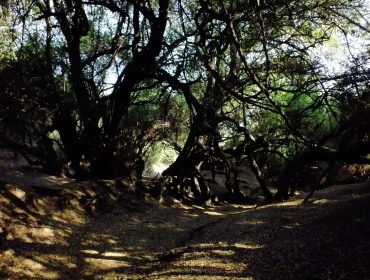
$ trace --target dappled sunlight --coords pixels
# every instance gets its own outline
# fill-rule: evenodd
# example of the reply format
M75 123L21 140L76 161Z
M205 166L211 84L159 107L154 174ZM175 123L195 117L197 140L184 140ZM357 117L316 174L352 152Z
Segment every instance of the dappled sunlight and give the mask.
M220 272L229 272L235 274L242 273L245 268L247 268L247 264L239 264L235 266L228 262L225 262L224 258L216 259L210 255L216 255L211 253L207 253L201 254L199 253L194 255L196 259L195 260L191 259L183 261L177 264L175 262L174 266L186 267L186 270L194 271L194 268L199 268L202 274L206 274L208 270L220 270ZM205 258L198 258L203 257Z
M203 210L205 210L205 207L197 206L198 205L193 205L193 208Z
M15 220L7 223L6 228L6 236L7 240L18 240L21 242L27 243L46 244L50 245L56 243L65 246L68 244L67 240L72 231L69 227L64 228L56 227L52 225L39 225L34 221L30 218L27 223L19 222Z
M314 201L313 204L322 204L331 202L335 202L335 199L334 201L330 201L327 199L321 199Z
M129 254L128 254L124 252L106 252L102 253L102 256L107 257L129 257Z
M13 274L16 278L17 279L24 279L27 277L39 279L43 278L46 279L57 279L59 278L59 274L53 270L49 269L41 263L37 261L33 260L29 258L14 256L13 258L13 262L17 264L16 266L11 266L13 267L8 268L8 273L9 273Z
M230 244L227 242L223 242L221 241L216 244L212 243L200 243L192 246L195 248L208 249L212 249L216 247L219 248L231 248L236 247L234 248L251 249L260 249L264 247L264 245L262 244L252 244L238 243Z
M52 253L48 254L44 254L36 256L32 256L34 260L39 261L37 262L44 263L50 265L59 267L63 267L67 269L73 269L77 268L77 266L73 257L67 254L63 253L55 254L57 253Z
M81 241L81 245L86 247L89 246L98 246L103 239L105 243L106 241L107 243L107 236L105 235L92 233L88 235L85 240Z
M153 278L154 279L160 279L179 280L189 279L200 280L223 280L228 279L230 278L229 277L214 275L205 275L200 272L196 273L195 274L193 270L191 274L190 272L185 272L180 275L176 275L177 273L175 272L171 275L164 275L162 276L166 278ZM247 277L243 277L231 276L233 277L229 279L237 280L250 280L259 279L257 278ZM157 276L161 277L161 275Z
M235 248L250 249L260 249L265 247L265 245L255 245L245 244L239 243L235 243L234 246Z
M130 267L131 265L130 263L122 260L115 260L103 258L99 258L98 257L94 258L84 258L85 266L85 270L88 271L96 271L110 269L115 269L125 267Z
M245 205L233 204L229 204L226 206L222 206L214 207L213 210L217 212L221 213L225 215L231 215L235 214L246 213L250 211L255 209L257 207L254 205ZM207 211L207 209L204 210ZM209 209L208 210L209 212Z
M205 214L213 216L223 216L226 215L218 212L216 212L208 211L204 211L204 215Z
M16 230L12 232L14 233L9 233L7 237L9 240L16 239L26 243L31 243L46 244L51 245L49 244L54 244L55 241L59 243L66 243L64 242L59 242L62 241L57 239L59 239L54 229L45 227L38 228L34 228L21 225L17 225Z
M295 199L297 200L292 199L294 200L290 200L274 205L279 207L292 206L298 206L302 204L303 203L303 199Z
M196 244L183 253L179 259L173 261L170 266L161 272L153 272L149 278L150 279L217 279L254 279L250 278L242 277L243 272L248 268L248 264L234 261L235 258L241 248L237 248L234 246L230 246L225 242L219 242L218 244L206 243L202 243ZM183 278L176 278L179 276Z
M244 205L234 204L230 204L229 207L233 208L237 208L238 210L245 209L254 209L255 207L255 205Z
M118 242L118 241L110 238L105 241L109 244L117 244Z
M99 253L99 251L87 249L84 249L79 251L85 254L98 255Z
M74 269L77 267L73 256L71 255L73 251L69 250L70 242L68 241L70 234L66 231L49 227L42 227L38 228L28 227L18 224L14 224L14 228L8 225L6 239L2 245L10 248L0 253L0 263L7 264L6 272L10 279L24 279L27 277L38 279L59 279L59 270Z
M245 219L247 220L241 221L236 222L237 225L260 225L265 224L265 222L261 220L249 219Z
M69 221L65 219L62 218L60 214L52 214L50 218L51 220L59 223L66 224L66 225L69 224Z
M81 210L77 212L77 211L72 208L70 209L65 209L62 213L61 211L60 218L67 221L68 221L69 224L75 226L81 226L85 225L87 221L86 219L87 218L83 216L83 213L81 209L78 210Z
M25 202L26 198L26 192L16 187L12 186L8 187L9 192L11 193L22 201Z
M13 259L14 257L14 250L10 249L8 249L6 250L0 251L0 263L5 266L8 267L10 267L14 261Z
M0 195L0 203L4 205L9 205L10 203L9 199L5 198L4 196Z
M83 255L83 275L92 275L104 277L111 277L115 276L117 271L123 272L133 266L133 262L144 261L146 260L142 257L139 257L122 250L122 248L114 248L118 250L118 251L107 250L101 251L89 249L84 249L80 251ZM99 248L103 249L106 245L103 240L100 244ZM137 253L137 248L132 248L132 253Z
M231 256L235 254L235 252L231 250L212 250L211 252L218 255L223 256Z
M181 215L188 217L193 218L199 217L199 214L185 212Z
M289 201L256 207L233 204L212 207L200 206L188 206L176 209L172 205L162 206L152 205L139 211L129 211L122 204L111 212L89 216L78 198L85 197L89 189L86 183L79 183L77 188L69 183L64 191L70 198L66 207L61 210L56 208L57 197L35 196L31 202L28 190L14 186L8 189L17 200L13 201L8 197L0 194L0 227L6 231L0 232L4 237L4 241L0 245L0 263L6 266L6 279L131 279L182 279L205 279L209 280L226 279L260 279L258 273L269 267L263 267L263 262L276 254L282 259L286 255L284 248L294 241L299 230L303 230L306 222L318 217L326 206L339 204L338 198L328 197L315 198L309 204L303 205L301 197L296 197ZM344 199L364 198L362 194L352 194ZM293 238L280 240L283 234L288 234ZM95 195L100 191L94 189L90 194Z
M26 187L21 188L10 184L6 184L0 197L0 227L5 229L0 237L2 238L0 245L0 263L7 266L0 271L6 274L9 279L60 279L61 275L65 275L69 271L79 268L74 254L77 248L71 238L78 238L77 232L87 224L87 218L81 209L74 208L69 206L63 210L56 210L56 198L36 195Z
M283 225L282 228L289 229L293 229L295 227L300 226L300 223L295 223L293 224L287 225Z

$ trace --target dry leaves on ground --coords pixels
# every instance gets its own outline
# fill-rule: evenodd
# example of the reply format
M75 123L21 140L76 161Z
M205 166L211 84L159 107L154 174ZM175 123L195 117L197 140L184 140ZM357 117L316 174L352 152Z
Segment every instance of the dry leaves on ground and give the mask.
M119 202L115 207L91 214L86 211L84 197L97 197L101 186L91 183L66 182L64 187L61 182L52 183L46 178L38 177L38 184L57 189L63 187L70 202L61 210L55 206L58 197L38 196L33 200L37 205L29 204L27 199L33 191L27 183L29 174L12 184L8 173L4 182L7 192L3 189L0 194L0 278L7 279L255 279L370 279L369 264L370 205L369 184L336 187L316 193L308 204L302 204L304 193L285 203L267 205L262 207L232 205L220 207L185 206L174 200L170 200L164 205L159 205L151 199L129 203L124 199L116 201L113 193L110 203Z

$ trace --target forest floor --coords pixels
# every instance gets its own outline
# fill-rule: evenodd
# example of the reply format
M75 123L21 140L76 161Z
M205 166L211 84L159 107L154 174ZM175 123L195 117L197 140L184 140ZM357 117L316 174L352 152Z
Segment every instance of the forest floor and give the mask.
M170 199L160 206L153 198L136 199L130 191L129 183L121 182L108 196L103 194L103 189L118 182L105 181L104 186L95 182L78 183L68 179L56 178L25 167L23 162L14 162L9 155L3 153L0 158L0 279L206 279L370 279L370 183L336 186L316 193L308 204L301 204L306 193L302 193L287 202L256 207L252 206L231 205L216 207L186 206Z

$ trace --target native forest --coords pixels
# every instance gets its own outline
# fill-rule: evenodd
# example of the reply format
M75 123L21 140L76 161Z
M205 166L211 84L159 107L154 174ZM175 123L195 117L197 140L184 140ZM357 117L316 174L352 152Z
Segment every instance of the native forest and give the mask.
M370 0L0 0L0 279L185 279L216 280L223 279L252 280L283 279L370 279Z

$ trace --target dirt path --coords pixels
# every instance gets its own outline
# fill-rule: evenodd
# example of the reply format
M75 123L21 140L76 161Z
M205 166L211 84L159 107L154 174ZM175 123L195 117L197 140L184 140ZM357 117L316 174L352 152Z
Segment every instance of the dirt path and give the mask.
M316 194L310 204L301 205L303 194L285 203L260 207L243 207L236 205L210 208L187 207L173 201L161 206L152 201L128 203L121 201L118 207L112 208L104 214L90 214L72 198L68 206L61 210L54 207L57 198L38 198L38 205L27 204L27 177L22 186L8 183L7 189L0 192L0 279L7 279L217 279L370 279L370 200L370 188L368 184L338 187ZM75 197L83 193L97 191L82 185L66 184ZM58 187L60 182L53 185ZM49 179L47 185L51 187Z

